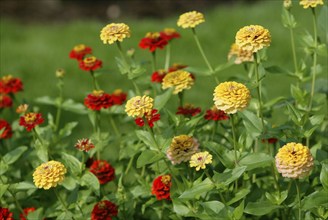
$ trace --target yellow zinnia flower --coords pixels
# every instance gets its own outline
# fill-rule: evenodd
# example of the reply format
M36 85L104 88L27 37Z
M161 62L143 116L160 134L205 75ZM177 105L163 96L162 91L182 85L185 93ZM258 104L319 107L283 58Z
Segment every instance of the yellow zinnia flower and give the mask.
M263 47L267 47L270 46L271 41L271 37L270 32L266 29L259 25L249 25L251 26L246 26L240 29L237 33L235 38L235 42L238 46L240 49L250 51L254 53L263 48Z
M314 8L318 5L323 5L323 3L324 5L323 0L300 0L300 5L302 5L304 9L309 8L309 7Z
M215 88L214 93L214 99L213 97L214 103L218 109L223 111L228 114L233 114L246 108L248 104L251 97L250 92L246 86L240 83L234 82L235 81L221 83Z
M208 153L210 152L204 151L205 152L200 152L193 155L192 156L189 162L189 166L191 167L195 167L197 172L198 171L201 169L205 169L206 168L206 164L211 164L212 162L212 155Z
M123 23L111 23L104 27L101 31L100 38L103 42L105 44L112 44L117 41L118 41L122 42L124 38L129 38L130 36L130 31L129 26Z
M240 64L244 62L252 62L253 60L253 53L250 51L240 49L234 42L231 46L228 56L228 60L232 59L233 57L235 58L234 63L236 64Z
M190 11L192 12L188 12L181 15L180 16L177 23L178 26L184 28L184 29L189 28L193 28L200 24L201 23L205 22L204 16L202 13L195 11Z
M186 71L182 70L178 70L173 72L167 73L163 79L162 84L162 88L165 89L172 87L175 87L173 94L177 94L183 90L186 89L190 89L191 87L194 83L194 81L190 73Z
M50 189L52 187L56 187L58 183L62 182L67 171L64 165L57 161L52 161L54 160L47 162L42 164L36 168L33 174L33 180L35 184L38 188L42 188L46 190Z
M279 150L275 157L275 161L278 172L282 174L283 177L294 178L294 179L308 176L313 168L314 164L313 160L314 160L308 147L301 145L303 144L297 143L292 142L288 143L281 148Z
M153 99L150 97L145 95L143 96L138 96L134 97L127 101L125 108L125 110L128 115L128 116L137 117L143 117L145 113L149 113L152 111L153 107Z
M167 151L167 156L170 161L171 159L172 164L180 164L181 162L185 162L190 160L191 156L197 152L198 152L199 143L198 143L197 139L193 138L192 136L184 135L180 135L174 137Z

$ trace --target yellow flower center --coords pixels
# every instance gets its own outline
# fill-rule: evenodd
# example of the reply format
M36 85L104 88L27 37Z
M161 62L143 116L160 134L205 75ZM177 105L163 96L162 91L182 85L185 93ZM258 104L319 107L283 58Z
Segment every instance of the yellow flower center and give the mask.
M81 44L77 45L72 49L77 52L81 52L81 51L85 50L86 46L84 44Z
M2 81L6 84L7 83L13 78L12 75L6 75L8 76L4 76L2 77Z
M145 37L147 38L154 39L158 39L160 37L160 33L158 32L148 32Z
M102 90L93 90L92 94L97 97L99 97L103 95L104 93L104 91Z
M171 180L171 176L169 175L163 175L161 179L161 182L166 185L168 185L169 184Z
M90 66L94 64L96 60L96 57L95 56L91 56L86 58L83 60L83 61L86 66Z
M115 95L119 95L122 94L122 90L121 89L118 89L114 90L113 94Z
M30 122L34 122L36 118L36 115L38 114L34 113L28 113L24 116L25 122L29 123Z
M172 35L172 34L176 33L176 30L172 28L165 28L163 32L168 35Z

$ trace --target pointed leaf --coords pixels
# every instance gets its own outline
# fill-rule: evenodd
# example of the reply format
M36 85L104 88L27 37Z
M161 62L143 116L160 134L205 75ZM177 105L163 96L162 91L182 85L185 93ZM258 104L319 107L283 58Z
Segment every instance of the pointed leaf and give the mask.
M204 181L198 184L196 184L191 188L183 192L181 196L179 196L179 198L184 199L193 199L199 196L204 193L209 191L214 188L214 185L207 177Z
M9 165L17 161L21 155L29 148L25 146L21 146L9 152L3 157L3 161L8 165Z
M158 151L146 150L140 154L140 155L137 160L137 168L139 168L145 166L145 165L153 163L163 158L163 154L159 153Z
M175 88L170 88L166 90L163 94L156 96L155 100L154 101L154 108L158 110L159 111L164 107L172 95L172 93L174 89Z

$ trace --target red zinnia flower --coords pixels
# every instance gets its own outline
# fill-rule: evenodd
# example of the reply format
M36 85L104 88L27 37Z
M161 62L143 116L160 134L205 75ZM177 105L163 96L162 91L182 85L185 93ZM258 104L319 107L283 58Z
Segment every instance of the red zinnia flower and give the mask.
M171 176L169 175L163 175L158 177L153 181L152 190L152 194L155 195L156 195L157 200L168 199L166 200L171 200L170 195L171 180Z
M89 47L83 44L78 44L80 45L77 45L70 51L69 56L71 59L75 59L79 61L83 59L85 55L93 53L92 52L92 51L91 47Z
M33 207L29 207L31 208L24 208L24 210L23 210L25 214L26 217L28 214L28 213L33 212L37 209ZM22 213L21 215L20 213L20 219L23 220L27 220Z
M104 184L114 179L115 177L115 171L114 169L107 161L103 160L95 160L90 167L90 172L92 172L98 179L100 183L100 184Z
M13 103L11 98L9 98L11 97L5 94L0 94L0 109L3 108L9 108L11 107Z
M102 61L98 59L94 56L89 56L91 57L87 57L82 60L80 60L80 64L79 65L80 69L87 71L94 71L102 67Z
M13 215L14 214L10 212L8 208L4 208L0 207L0 220L14 220Z
M175 29L171 28L165 28L164 30L160 32L161 37L166 40L169 41L175 38L180 38L180 35Z
M93 93L90 94L84 99L84 103L86 107L92 110L99 110L102 108L108 108L112 106L114 104L111 95L108 94L101 90L94 90Z
M76 148L82 151L88 152L90 150L94 148L95 148L95 146L91 141L91 140L87 138L82 138L84 139L79 139L77 143L75 145Z
M43 120L41 113L36 113L30 112L32 113L27 113L23 116L20 117L19 125L24 126L28 132L29 131L30 131L36 126L43 123L44 122L44 118Z
M195 107L191 104L186 104L183 106L178 107L178 112L177 110L176 114L180 114L185 116L187 117L191 117L196 115L200 113L201 111L202 110L198 107Z
M15 93L23 90L23 85L20 79L19 78L15 78L10 75L6 75L8 76L3 76L0 81L0 93L7 93L5 94L11 93Z
M189 66L185 65L174 63L176 64L173 64L171 67L170 66L168 71L171 72L183 69Z
M228 120L229 118L229 117L225 112L220 110L215 107L217 106L213 106L211 109L207 110L205 116L203 117L207 120L219 121L222 120Z
M0 133L0 139L6 139L11 138L12 134L12 130L11 126L6 120L0 119L0 132L4 127L4 131L3 129L2 133Z
M163 79L167 73L165 70L161 69L160 70L153 72L152 76L151 77L151 81L153 82L162 83Z
M135 119L135 122L138 126L143 127L145 123L144 119L145 118L150 128L152 128L154 126L154 122L158 121L159 119L160 121L160 114L156 113L159 111L157 109L153 109L150 113L147 114L147 112L144 116L144 118L143 118L139 117Z
M127 96L128 95L121 90L122 89L119 89L115 90L111 96L113 100L113 104L116 105L122 105L126 100Z
M103 200L103 201L98 202L94 207L91 214L91 220L112 220L112 217L118 215L118 209L117 205L107 200Z
M266 141L270 144L274 144L279 140L276 138L269 138L267 139L262 139L262 142L265 143Z
M160 33L156 32L152 33L153 32L148 32L145 37L141 39L140 44L139 42L139 47L143 49L145 49L149 48L149 51L153 52L158 48L163 49L166 44L167 46L168 41L161 36Z

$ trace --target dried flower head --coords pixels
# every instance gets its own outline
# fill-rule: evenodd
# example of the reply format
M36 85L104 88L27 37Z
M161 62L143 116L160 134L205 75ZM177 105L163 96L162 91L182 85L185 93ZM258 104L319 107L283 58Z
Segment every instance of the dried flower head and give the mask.
M118 209L117 205L107 200L103 200L95 204L91 213L91 220L112 220L112 217L114 217L118 215Z
M3 139L7 139L11 138L13 133L12 130L11 126L6 120L2 119L0 119L0 140Z
M84 139L79 139L75 145L76 148L82 151L88 152L90 150L94 148L95 148L95 146L90 139L86 138L82 138Z
M214 97L213 99L217 109L221 110L228 114L233 114L246 108L249 103L251 96L250 97L250 92L245 85L232 81L221 83L215 88L214 93Z
M12 99L11 98L11 97L6 94L1 94L0 92L0 109L7 108L8 108L12 107L13 103Z
M50 189L51 187L55 187L64 180L64 177L67 171L64 165L62 163L53 160L42 164L36 168L33 174L33 179L34 183L38 188L42 188L46 190Z
M130 36L130 30L129 26L123 23L113 23L106 25L101 31L100 38L103 42L105 44L112 44L117 41L121 42L124 40L122 39L129 38Z
M185 116L188 117L196 116L197 114L201 113L201 108L197 107L194 107L194 105L188 103L183 106L179 106L178 108L178 111L175 113L178 115L180 114Z
M86 56L84 55L91 54L92 52L92 51L91 47L87 46L83 44L79 44L79 45L74 46L74 48L70 51L69 56L71 59L75 59L79 61L83 59Z
M205 22L205 19L203 14L199 12L195 11L190 11L192 12L188 12L181 15L180 16L177 23L178 26L184 28L184 29L189 28L194 28L201 23Z
M214 105L211 109L207 110L206 113L204 117L207 120L211 120L215 121L228 120L229 118L229 117L224 111L217 109L218 108Z
M308 7L314 8L318 5L323 5L323 3L324 5L323 0L300 0L300 5L302 5L304 9L310 8Z
M212 155L208 153L210 152L205 151L203 152L196 153L192 155L190 160L189 162L189 166L191 167L195 167L197 172L198 171L201 169L205 169L206 168L206 164L211 164L212 162Z
M98 179L100 184L104 184L114 179L115 177L115 170L107 161L103 160L94 160L90 167L90 172L92 172Z
M242 50L251 51L249 52L254 53L262 49L262 48L270 46L271 40L271 36L269 31L263 27L259 25L249 25L251 26L246 26L242 28L236 33L235 42L238 47Z
M145 95L143 96L137 96L132 98L127 101L125 108L125 112L126 112L128 116L135 117L142 117L146 114L150 113L152 111L153 107L153 102L154 100L150 97Z
M244 62L252 62L254 60L253 57L253 53L251 51L245 50L240 49L237 45L238 44L233 43L231 46L230 50L228 54L228 60L231 60L232 58L236 59L234 61L235 64L240 64Z
M175 87L173 94L177 94L182 91L186 89L190 89L193 84L194 84L194 80L189 72L182 70L178 70L173 72L167 73L163 79L162 84L162 88L165 89L172 87Z
M198 152L199 143L198 143L197 139L193 138L192 136L184 135L174 136L166 154L168 158L172 163L173 164L180 164L181 162L185 162L190 160L191 156L197 152Z
M4 94L12 93L16 93L23 90L23 86L22 82L19 78L15 78L11 75L5 75L7 76L3 76L0 80L0 93L6 93Z
M88 57L87 57L80 61L79 65L80 69L87 71L94 71L102 67L102 61L98 59L94 56L90 56Z
M291 178L295 179L300 178L307 177L313 168L314 164L313 160L314 160L308 147L304 146L299 143L292 142L288 143L278 150L278 152L275 157L275 161L278 172L282 174L283 177Z
M110 107L114 105L111 95L110 95L106 93L102 90L94 90L90 95L89 93L85 99L84 98L84 103L86 107L92 110L97 111L101 110L102 108L106 108L105 109Z
M160 176L159 176L155 179L154 180L152 186L152 194L156 196L157 200L168 199L166 200L171 200L170 195L170 189L172 184L170 175L162 175Z
M21 113L25 113L27 110L29 106L26 104L23 104L19 105L16 109L16 113L21 114Z
M38 125L43 123L44 121L44 120L41 113L37 113L32 112L28 113L25 113L23 117L22 115L20 118L19 125L25 127L27 131L31 131L32 129Z

